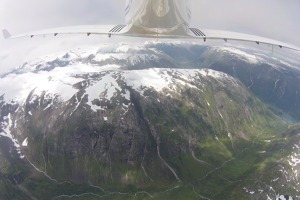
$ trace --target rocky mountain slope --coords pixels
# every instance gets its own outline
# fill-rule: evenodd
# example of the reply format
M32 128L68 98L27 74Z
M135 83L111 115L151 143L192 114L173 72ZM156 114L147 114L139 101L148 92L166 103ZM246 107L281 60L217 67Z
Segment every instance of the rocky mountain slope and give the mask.
M124 44L110 45L87 49L77 49L30 61L9 73L1 75L0 84L0 151L0 198L31 199L97 199L106 197L112 199L221 199L274 199L277 193L299 196L299 138L300 126L290 124L300 118L299 93L300 71L296 61L285 60L239 48L202 46L185 43L147 43L136 47Z

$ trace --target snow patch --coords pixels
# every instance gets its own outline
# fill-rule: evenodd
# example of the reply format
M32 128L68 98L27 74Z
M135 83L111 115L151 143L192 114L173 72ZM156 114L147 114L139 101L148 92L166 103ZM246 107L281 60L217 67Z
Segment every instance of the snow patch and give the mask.
M245 187L243 188L246 192L247 193L248 193L252 195L255 194L255 191L250 190Z
M218 113L223 120L224 120L224 118L222 114L221 114L219 110L218 109Z
M202 69L201 71L200 69L200 74L204 77L205 77L209 76L214 78L217 79L223 79L228 77L228 75L224 74L224 73L209 69Z
M86 88L86 94L88 94L88 98L89 100L87 104L91 106L92 110L96 111L97 110L103 110L103 108L97 106L92 103L94 99L102 99L111 100L111 98L115 96L117 92L119 92L122 90L118 83L116 81L118 74L117 72L108 72L108 73L99 79L101 80L93 81L90 86Z
M228 137L231 138L232 138L232 134L228 132Z
M146 70L142 70L126 71L123 75L124 79L127 80L127 85L138 91L143 91L143 86L150 88L152 88L159 92L161 92L168 84L170 80L168 78L164 78L160 75L159 74L160 69L148 69Z
M237 55L243 58L248 62L256 64L257 63L261 60L255 55L247 53L246 52L236 48L230 47L222 47L220 48L216 48L217 52L218 50L226 52L232 55Z
M0 136L6 137L10 139L13 143L14 147L16 148L17 152L20 156L21 159L25 158L24 157L21 153L19 142L14 137L11 133L11 128L13 124L12 121L12 117L10 113L9 113L7 117L6 115L3 119L3 122L0 123L0 127L2 127L3 132L0 132Z
M126 89L125 91L125 95L123 92L122 95L125 99L129 101L130 99L130 91Z
M28 136L22 143L23 148L24 147L27 147L28 145Z
M273 179L272 182L275 182L279 180L279 178L275 178L277 179Z
M288 160L288 161L290 165L290 166L295 167L299 165L300 163L300 159L299 159L297 154L292 155L290 156L290 160Z
M35 92L31 95L41 96L40 95L45 92L53 94L58 94L62 99L66 101L70 99L74 94L77 90L72 86L76 83L81 81L82 79L72 77L72 72L73 70L71 66L70 67L60 68L56 68L49 72L42 71L38 73L34 73L30 72L22 74L11 74L0 79L0 93L5 93L4 98L6 102L13 100L19 103L19 104L23 104L26 100L28 96L32 91Z

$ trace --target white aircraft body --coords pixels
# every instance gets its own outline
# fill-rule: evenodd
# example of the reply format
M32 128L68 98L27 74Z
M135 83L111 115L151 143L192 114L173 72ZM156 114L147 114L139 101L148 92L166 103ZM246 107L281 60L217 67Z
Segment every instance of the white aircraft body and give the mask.
M267 38L251 35L239 33L224 31L195 28L190 27L191 13L189 0L127 0L125 10L126 25L104 25L82 26L66 27L56 28L38 31L15 36L11 36L7 30L3 30L4 38L30 37L53 34L55 37L59 34L87 34L87 36L94 34L106 34L110 37L113 35L119 35L139 37L177 38L194 39L201 39L204 41L214 39L221 39L227 42L228 40L247 41L254 42L258 44L266 44L276 46L282 48L286 48L300 51L298 47L278 41Z

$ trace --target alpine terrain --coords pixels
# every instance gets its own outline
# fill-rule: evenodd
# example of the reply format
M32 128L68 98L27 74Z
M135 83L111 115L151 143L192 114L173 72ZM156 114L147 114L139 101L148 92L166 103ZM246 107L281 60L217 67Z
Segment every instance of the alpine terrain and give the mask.
M251 48L227 46L205 46L192 43L177 42L147 42L139 45L121 44L105 44L87 48L78 48L28 61L7 74L0 74L0 199L137 199L276 199L276 194L287 195L296 198L300 198L300 127L298 123L300 119L300 63L297 58L285 57Z

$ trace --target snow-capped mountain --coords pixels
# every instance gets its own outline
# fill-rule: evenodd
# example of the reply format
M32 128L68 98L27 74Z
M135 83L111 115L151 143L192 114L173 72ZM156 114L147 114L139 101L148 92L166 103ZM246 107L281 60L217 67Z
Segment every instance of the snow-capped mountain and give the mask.
M140 198L166 197L171 198L176 194L170 191L178 190L181 195L189 194L191 199L248 198L275 198L276 193L299 196L299 135L295 134L300 128L296 126L287 127L286 122L296 121L300 116L299 85L300 69L296 61L275 57L271 57L264 53L242 48L201 46L187 43L146 43L134 47L127 44L109 45L87 48L78 48L28 61L11 72L0 76L0 139L8 139L11 151L11 157L1 153L0 157L4 160L3 169L7 169L11 166L18 166L13 171L1 170L1 184L15 192L15 196L0 189L0 198L10 198L25 195L29 198L40 198L45 188L32 188L29 184L37 184L40 179L45 181L49 198L62 198L74 195L108 196L112 197L136 195ZM56 192L58 186L69 188L67 193ZM20 181L4 182L12 177L18 177Z

